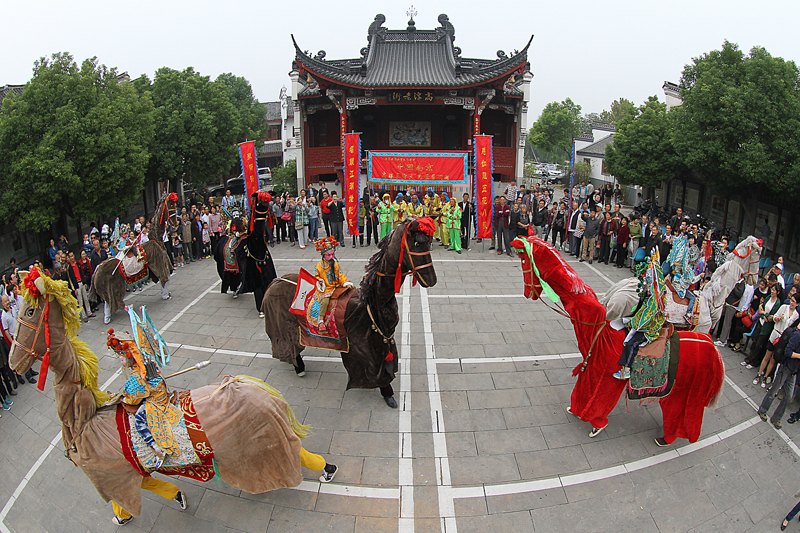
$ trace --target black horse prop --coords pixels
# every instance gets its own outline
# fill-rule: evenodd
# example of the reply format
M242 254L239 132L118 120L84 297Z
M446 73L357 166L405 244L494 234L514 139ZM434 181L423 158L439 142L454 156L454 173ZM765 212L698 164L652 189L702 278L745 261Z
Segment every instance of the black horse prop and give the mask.
M410 275L424 287L433 287L437 280L430 254L430 247L435 225L429 217L403 222L379 243L379 251L370 259L359 288L347 303L344 316L344 324L349 342L349 351L340 353L349 377L347 388L380 388L382 396L390 407L397 407L391 384L398 369L398 350L394 340L394 333L399 320L398 307L395 294L399 292L405 277ZM300 344L300 330L297 317L289 311L296 289L298 274L288 274L272 283L265 293L261 309L266 314L265 329L271 340L273 357L293 365L300 375L306 369L301 354L305 347Z

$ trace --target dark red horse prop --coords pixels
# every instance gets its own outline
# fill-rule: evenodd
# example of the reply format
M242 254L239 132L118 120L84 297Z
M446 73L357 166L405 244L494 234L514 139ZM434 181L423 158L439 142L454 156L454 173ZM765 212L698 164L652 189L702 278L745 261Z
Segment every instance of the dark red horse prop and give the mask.
M526 242L519 238L511 242L522 261L525 285L525 296L534 300L550 289L558 296L564 313L572 322L583 361L572 371L578 378L571 396L571 413L593 426L592 437L608 424L608 416L617 404L628 382L614 378L612 374L620 370L619 360L627 330L615 330L606 320L606 309L598 300L593 290L583 282L552 246L536 237L528 237ZM721 390L724 379L724 366L721 356L708 335L694 332L680 332L680 359L672 391L659 400L663 416L664 439L658 439L660 445L670 444L677 438L684 438L693 443L699 439L705 407L714 405Z

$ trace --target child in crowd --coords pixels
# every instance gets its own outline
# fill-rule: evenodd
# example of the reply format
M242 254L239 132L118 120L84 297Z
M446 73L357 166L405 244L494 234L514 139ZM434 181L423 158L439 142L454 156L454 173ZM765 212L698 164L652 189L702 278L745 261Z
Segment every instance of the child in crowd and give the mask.
M184 260L182 242L182 238L174 229L171 233L171 244L173 248L173 255L175 262L174 267L184 267Z
M203 223L202 237L202 241L203 245L202 250L202 257L206 258L211 256L210 235L207 221Z

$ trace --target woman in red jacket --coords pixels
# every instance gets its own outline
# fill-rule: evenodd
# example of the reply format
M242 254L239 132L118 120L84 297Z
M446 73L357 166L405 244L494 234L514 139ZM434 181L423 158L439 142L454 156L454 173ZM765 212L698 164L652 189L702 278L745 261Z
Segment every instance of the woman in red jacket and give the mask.
M616 258L616 268L623 268L625 260L627 256L627 246L630 239L630 231L627 217L621 217L621 226L618 232L616 249L617 253Z

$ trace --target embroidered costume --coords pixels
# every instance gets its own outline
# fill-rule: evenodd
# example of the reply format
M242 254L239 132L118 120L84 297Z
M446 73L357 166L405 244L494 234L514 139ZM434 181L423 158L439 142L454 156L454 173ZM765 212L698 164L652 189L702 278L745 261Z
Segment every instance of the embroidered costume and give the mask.
M390 201L390 197L388 193L383 195L383 200L376 208L380 225L380 241L392 230L392 221L394 206Z
M335 249L339 244L334 237L330 236L324 239L318 240L316 246L317 250L324 258L316 264L316 271L317 285L316 290L309 303L306 315L308 323L319 330L320 334L325 334L334 314L329 309L330 299L336 289L342 287L353 287L353 285L341 271L340 266L334 255Z

